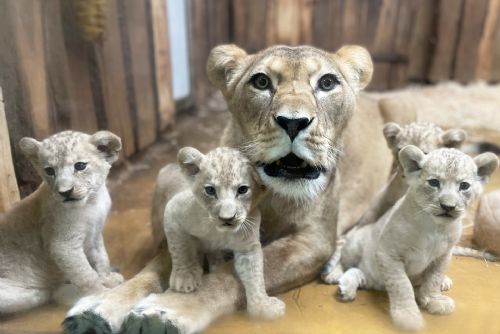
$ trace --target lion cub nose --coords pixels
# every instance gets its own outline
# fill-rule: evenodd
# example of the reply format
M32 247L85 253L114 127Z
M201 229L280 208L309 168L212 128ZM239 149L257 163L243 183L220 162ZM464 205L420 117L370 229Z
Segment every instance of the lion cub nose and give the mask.
M59 191L59 194L64 197L66 198L70 197L74 189L75 188L71 188L71 189L64 191Z
M440 204L441 208L447 212L453 211L456 207L455 205L448 205L441 203Z
M275 118L275 120L279 126L284 129L292 141L293 141L300 131L304 130L306 128L311 124L312 121L313 120L305 117L299 118L288 118L283 116L279 116Z
M223 223L223 225L228 226L232 226L234 222L235 217L236 215L231 216L233 217L227 217L219 216L219 218Z

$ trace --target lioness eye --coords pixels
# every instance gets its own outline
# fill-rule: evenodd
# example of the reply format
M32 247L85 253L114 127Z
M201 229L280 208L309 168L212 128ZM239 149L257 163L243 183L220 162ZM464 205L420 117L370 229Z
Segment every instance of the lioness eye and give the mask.
M249 188L248 186L240 186L238 189L238 194L246 194L248 192Z
M44 168L45 173L49 176L54 176L55 174L55 170L51 167L48 167Z
M212 186L207 186L204 188L207 195L214 196L216 193L216 189Z
M266 90L271 88L271 79L266 75L262 73L258 73L251 77L251 82L254 87L260 90Z
M429 181L428 179L428 184L433 187L438 188L440 187L440 181L436 179L430 179Z
M461 182L459 188L461 190L466 190L470 188L470 184L467 182Z
M75 162L74 169L78 171L82 171L86 169L87 165L87 163L83 162L77 162L76 164Z
M324 74L320 79L318 83L318 87L322 90L325 91L329 91L333 89L339 82L336 76L332 74Z

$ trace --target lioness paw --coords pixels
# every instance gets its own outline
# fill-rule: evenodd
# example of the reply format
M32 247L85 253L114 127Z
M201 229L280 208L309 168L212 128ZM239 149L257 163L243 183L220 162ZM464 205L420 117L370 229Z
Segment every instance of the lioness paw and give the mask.
M416 305L412 307L401 309L391 309L391 317L395 325L399 328L406 331L418 331L424 329L425 323L421 313Z
M285 307L285 303L278 298L274 297L268 297L256 303L249 304L247 307L249 314L253 317L269 320L272 320L280 317L284 315L286 306Z
M445 295L441 295L436 297L424 297L419 300L421 307L429 312L429 313L434 314L445 315L450 314L454 311L455 305L453 299Z
M176 273L172 272L170 279L170 288L175 291L180 292L189 293L194 291L201 285L202 277L202 271L188 271L186 272Z
M100 276L100 280L103 286L107 288L112 288L117 286L122 283L123 283L124 279L122 275L116 272L109 272L111 273L107 273Z

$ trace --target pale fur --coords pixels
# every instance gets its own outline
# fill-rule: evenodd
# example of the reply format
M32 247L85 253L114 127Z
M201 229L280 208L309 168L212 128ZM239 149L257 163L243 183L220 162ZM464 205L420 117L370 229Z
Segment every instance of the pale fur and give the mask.
M204 155L195 149L187 147L180 150L178 156L178 162L191 187L177 194L167 203L164 218L164 229L172 262L172 271L170 277L170 290L188 293L192 292L200 286L203 272L203 256L207 256L212 272L223 258L223 251L228 250L234 252L234 268L245 289L247 309L250 315L262 318L273 319L284 314L285 304L276 297L269 297L265 291L262 250L259 237L260 215L257 204L264 191L250 162L239 150L225 147L217 148ZM206 187L213 187L215 194L207 194ZM238 193L239 189L247 189L245 193Z
M347 46L332 54L312 47L304 46L297 47L275 46L255 54L249 54L234 45L223 45L215 48L210 54L207 69L209 78L224 95L231 114L222 142L224 146L241 148L259 168L260 164L273 161L293 151L315 166L324 166L321 176L312 180L297 180L263 177L262 181L269 190L261 205L261 239L263 243L265 285L270 294L282 292L302 285L316 278L322 265L332 253L335 243L337 218L348 223L357 221L385 180L390 170L390 153L381 134L383 123L376 101L366 96L358 100L358 94L370 81L373 68L369 54L361 47ZM185 294L169 291L158 293L166 289L169 274L168 261L163 250L145 269L131 280L108 292L81 301L68 314L65 325L70 333L82 333L91 328L116 332L123 326L125 333L135 333L141 330L151 333L163 333L168 330L190 333L202 331L218 317L234 311L244 303L244 289L231 269L226 266L203 276L201 285L193 293ZM158 213L169 199L189 185L181 178L179 166L169 165L161 171L155 193L152 224L155 231L161 231L162 215ZM303 116L316 119L292 143L283 129L278 126L272 117L281 113L290 116ZM270 74L273 85L273 92L258 91L248 83L256 71ZM330 92L318 91L318 78L325 73L336 74L340 83ZM366 140L374 150L366 152Z
M112 272L102 236L102 229L111 205L111 201L105 182L112 163L116 159L121 147L120 137L106 131L100 131L91 136L80 132L66 131L54 135L40 142L32 138L23 138L20 142L20 146L44 181L36 191L21 201L2 218L0 224L0 314L23 311L47 302L59 288L69 283L76 287L81 295L96 293L115 286L122 282L123 278L117 273ZM81 171L75 171L76 162L86 162L86 168ZM44 170L49 167L53 168L55 176L48 175ZM59 194L70 189L74 189L69 197ZM66 296L59 296L64 300Z
M418 147L410 145L402 149L399 156L409 188L406 194L385 214L375 223L356 227L348 233L337 266L327 278L328 283L338 283L338 296L343 301L352 301L355 297L358 288L388 290L391 316L396 325L403 330L421 330L425 325L417 304L432 314L448 314L453 312L455 305L452 299L441 294L441 287L452 253L452 248L459 241L462 230L461 221L468 206L483 191L483 185L498 166L498 159L494 154L486 153L473 159L456 149L443 148L435 150L426 155ZM441 205L454 207L449 213L449 217L439 216L446 212ZM439 179L439 186L433 186L428 182L432 179ZM466 182L471 186L467 189L460 189L461 182ZM413 286L417 287L414 295Z

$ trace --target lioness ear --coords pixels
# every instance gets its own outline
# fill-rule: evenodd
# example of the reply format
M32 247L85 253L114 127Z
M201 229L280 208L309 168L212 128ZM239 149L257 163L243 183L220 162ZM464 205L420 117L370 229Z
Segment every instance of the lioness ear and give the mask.
M19 142L19 146L24 155L31 161L35 161L38 155L39 150L42 143L33 138L27 137L23 137Z
M355 45L347 45L339 49L334 55L334 56L343 66L342 70L343 74L357 90L362 90L370 83L373 72L373 65L371 57L368 51L363 47Z
M247 57L247 53L243 49L231 44L229 45L221 45L212 49L208 57L206 69L209 80L212 84L223 92L226 92L229 83L235 71L241 63L242 60Z
M407 176L413 173L421 170L421 165L426 155L417 147L412 145L406 145L399 153L399 160L404 169L405 173Z
M119 153L122 148L121 138L111 132L107 131L98 131L90 137L90 143L96 147L100 154L107 162L111 164L118 159Z
M486 152L479 155L474 158L474 162L478 168L477 173L483 183L487 181L491 175L498 167L499 161L496 155L490 152Z
M401 130L401 127L397 124L393 122L389 122L391 123L386 123L383 128L383 132L384 136L385 137L388 144L389 148L394 149L397 145L397 141L396 139Z
M460 147L467 138L467 135L465 131L461 129L451 129L442 134L441 138L445 147L454 148L460 148Z
M177 159L183 173L189 176L193 176L197 174L200 170L200 165L204 158L204 156L201 152L194 148L190 147L185 147L180 149L177 155Z

